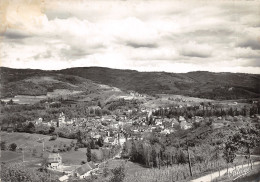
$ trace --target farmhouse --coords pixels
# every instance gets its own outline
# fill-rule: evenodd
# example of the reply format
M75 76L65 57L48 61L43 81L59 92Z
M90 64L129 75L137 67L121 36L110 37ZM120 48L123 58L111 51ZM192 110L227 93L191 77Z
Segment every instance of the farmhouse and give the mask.
M182 120L180 123L180 125L181 129L186 130L191 128L192 127L191 124L186 122L186 120Z
M118 144L118 142L116 138L114 137L105 137L104 142L104 143L114 145Z
M94 163L89 162L85 164L84 164L78 168L74 171L74 176L79 177L81 179L87 178L86 177L91 175L91 171L97 167L93 164Z
M60 153L53 153L49 154L47 161L48 163L48 167L55 169L59 168L61 166L62 162L62 157L58 154Z

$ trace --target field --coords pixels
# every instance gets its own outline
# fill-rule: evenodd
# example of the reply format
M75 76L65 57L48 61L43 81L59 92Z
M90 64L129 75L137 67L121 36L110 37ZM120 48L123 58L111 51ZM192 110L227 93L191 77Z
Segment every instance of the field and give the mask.
M66 145L70 145L72 141L76 142L76 140L69 139L63 138L58 137L56 140L50 141L49 140L50 136L38 134L21 133L15 132L13 133L1 132L1 141L5 141L6 142L6 146L8 146L12 143L16 143L17 145L17 149L22 148L25 152L25 160L30 161L38 159L44 157L42 158L48 157L49 153L46 149L66 144ZM86 148L81 148L77 151L75 151L73 147L72 150L65 152L60 152L61 157L62 155L62 160L65 165L80 165L82 161L87 161L86 150ZM3 160L1 161L7 161L11 159L22 159L21 156L22 154L18 152L14 152L4 151L2 155ZM35 155L31 155L36 148L36 150ZM45 151L41 150L43 149L43 142L44 140L44 145Z
M64 152L59 154L62 156L62 162L67 165L71 164L74 165L80 165L82 161L86 161L85 162L87 161L86 151L85 153L84 149L83 149L76 151L72 150L68 152Z
M125 164L125 168L127 176L128 175L133 175L137 172L142 171L148 169L148 168L142 166L142 165L135 163L134 163L130 161L126 161L122 159L116 159L112 160L109 160L107 164L107 167L110 169L112 169L119 166L123 164Z
M11 98L8 98L2 99L2 101L7 102L11 99L15 102L13 103L22 104L34 104L41 101L42 100L53 97L68 95L73 95L78 94L84 91L77 91L66 89L56 89L52 92L47 92L47 94L45 95L32 96L28 95L17 95Z
M73 141L75 141L75 140L63 138L58 137L56 140L50 141L49 140L50 136L39 134L19 133L20 132L9 133L5 132L1 132L1 141L5 141L7 146L12 143L16 143L17 144L17 148L25 148L29 151L31 151L35 148L38 152L43 150L43 144L45 148L51 147L51 148L56 145L65 144L69 144ZM44 145L43 143L44 140Z
M11 101L9 100L12 99L14 103L21 104L34 104L40 101L41 100L45 99L48 97L44 95L40 96L36 96L22 95L16 95L16 96L12 98L6 98L1 100L5 102Z
M188 105L197 105L201 102L213 102L213 100L197 98L195 97L191 97L179 95L167 94L158 94L159 98L150 100L146 102L142 105L143 107L152 108L164 107L168 107L172 105L183 105L181 106Z
M11 162L16 161L20 160L18 161L22 160L22 154L20 153L9 151L1 151L1 155L0 160L2 162Z

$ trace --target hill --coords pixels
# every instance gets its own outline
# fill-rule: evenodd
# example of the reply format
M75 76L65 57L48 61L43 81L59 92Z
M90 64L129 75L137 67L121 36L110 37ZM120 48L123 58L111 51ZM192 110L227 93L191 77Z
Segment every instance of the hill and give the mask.
M185 73L150 72L140 72L132 70L124 70L96 67L88 67L72 68L55 71L49 71L26 69L14 69L2 67L0 68L1 80L1 97L13 96L18 94L35 95L39 95L47 93L48 90L58 89L83 90L91 84L95 83L108 85L112 87L116 87L124 91L131 90L141 93L150 94L176 94L213 99L229 99L252 98L260 96L260 75L253 74L233 73L215 73L202 71ZM39 82L35 80L40 80Z
M11 97L19 95L39 96L40 95L60 95L68 93L77 93L85 91L96 91L99 87L98 85L87 79L81 77L69 75L60 74L49 71L36 70L24 69L18 69L0 68L1 80L1 97Z
M173 94L178 94L213 99L231 99L260 97L260 75L237 73L215 73L202 71L185 73L148 72L141 72L130 70L122 70L105 68L95 67L89 67L87 68L73 68L57 71L58 73L75 75L89 79L95 82L105 84L125 90L133 90L140 93L153 94L160 94L164 93Z

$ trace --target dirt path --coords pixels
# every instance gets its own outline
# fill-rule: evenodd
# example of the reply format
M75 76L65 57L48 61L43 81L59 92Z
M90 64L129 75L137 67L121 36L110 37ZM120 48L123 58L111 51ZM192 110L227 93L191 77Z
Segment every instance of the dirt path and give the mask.
M201 177L190 181L191 182L209 182L218 177L219 177L219 171L212 173ZM236 168L235 167L229 168L229 172L231 172L235 170L236 169L238 169L242 168L242 165L238 165L240 166L236 166ZM227 171L227 169L224 169L220 171L220 176L223 176ZM260 162L255 162L254 161L253 166L258 165L260 164ZM248 165L243 165L244 167Z

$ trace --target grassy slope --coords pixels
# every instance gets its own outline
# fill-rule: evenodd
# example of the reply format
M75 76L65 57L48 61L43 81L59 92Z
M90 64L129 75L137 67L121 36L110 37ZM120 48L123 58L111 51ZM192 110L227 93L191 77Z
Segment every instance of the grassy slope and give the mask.
M23 148L24 147L28 148L28 150L35 148L38 150L36 151L41 151L42 149L42 143L38 142L39 139L42 139L45 143L45 147L53 147L54 145L58 145L61 143L65 144L69 144L74 140L70 139L62 138L58 137L57 139L53 141L49 141L50 136L43 135L39 134L19 133L20 132L9 133L5 132L1 132L1 141L6 141L6 144L7 146L12 143L16 143L18 147L20 147L19 146Z
M2 162L7 162L21 160L22 158L22 154L20 153L15 152L11 151L1 151L1 155L0 160Z
M98 85L95 84L91 81L84 78L79 77L70 75L65 75L49 72L51 71L33 70L18 70L5 68L1 68L0 71L1 77L0 81L1 85L0 89L1 97L11 97L17 95L30 95L34 96L39 95L45 95L49 92L53 92L57 89L64 89L74 91L95 91L98 89Z

